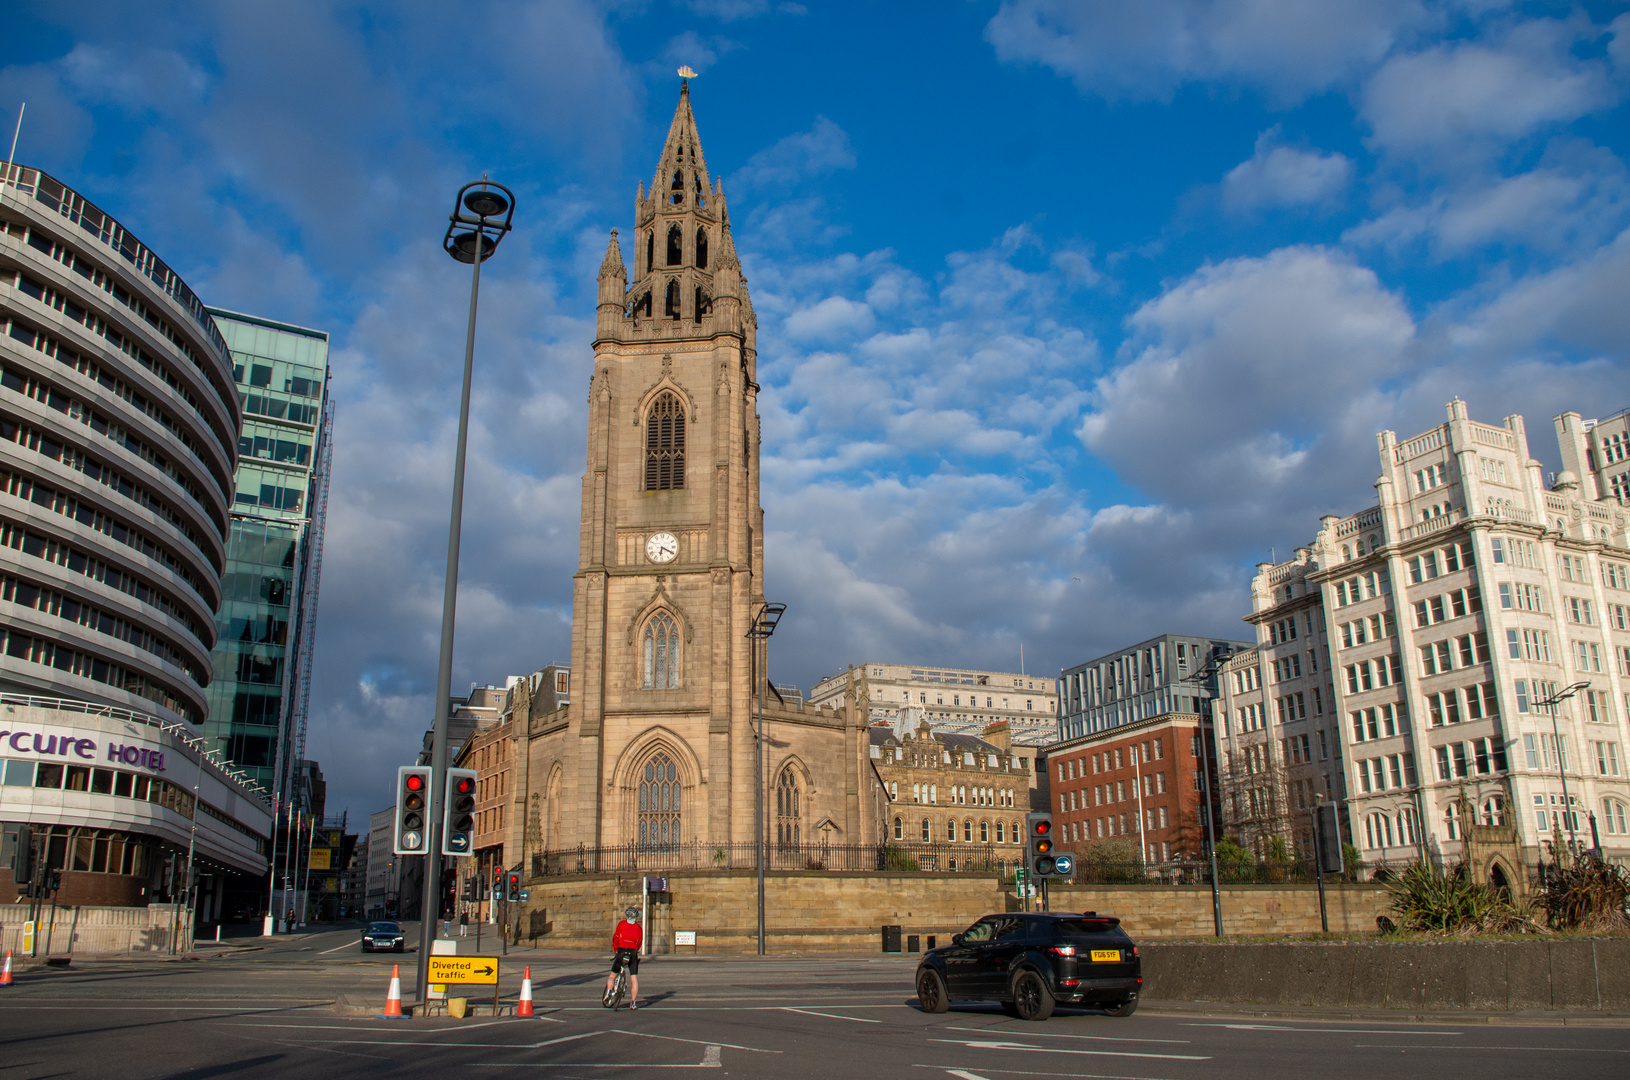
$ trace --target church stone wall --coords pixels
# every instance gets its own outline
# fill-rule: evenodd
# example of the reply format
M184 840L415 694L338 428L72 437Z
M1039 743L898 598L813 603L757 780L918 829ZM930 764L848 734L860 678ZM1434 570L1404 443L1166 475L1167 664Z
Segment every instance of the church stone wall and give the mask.
M771 872L766 874L766 943L770 952L879 951L882 926L900 925L903 935L935 936L941 944L987 913L1020 909L1010 885L987 875L877 872ZM655 950L673 952L671 931L696 931L698 953L742 953L756 951L756 876L753 871L667 872L668 892L651 913L651 924L665 931ZM605 948L618 911L641 903L641 877L604 874L545 878L531 882L529 907L546 915L522 917L522 937L534 923L551 927L537 938L541 947ZM1210 887L1062 885L1050 890L1052 910L1089 910L1118 917L1135 940L1208 937L1213 929ZM1224 886L1221 895L1226 931L1231 935L1312 934L1321 931L1317 886ZM1390 911L1389 893L1379 885L1326 885L1330 927L1333 933L1374 933L1376 916Z

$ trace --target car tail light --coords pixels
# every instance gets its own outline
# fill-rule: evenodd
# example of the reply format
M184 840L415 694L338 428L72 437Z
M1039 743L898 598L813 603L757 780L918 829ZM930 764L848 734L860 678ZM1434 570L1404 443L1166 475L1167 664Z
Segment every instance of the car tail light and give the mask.
M1132 954L1135 958L1141 955L1139 952L1138 947L1134 946L1132 950Z
M1075 986L1079 984L1080 980L1077 978L1064 978L1060 980L1061 985L1066 986Z
M1072 945L1053 946L1049 951L1056 955L1066 957L1072 957L1076 955L1076 948Z

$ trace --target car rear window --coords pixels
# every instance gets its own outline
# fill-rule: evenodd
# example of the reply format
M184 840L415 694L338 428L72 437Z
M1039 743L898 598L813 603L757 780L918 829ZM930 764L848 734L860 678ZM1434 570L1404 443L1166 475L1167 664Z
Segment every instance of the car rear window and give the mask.
M1076 937L1100 935L1116 930L1119 926L1119 920L1114 918L1083 918L1081 919L1055 920L1054 925L1059 936L1067 939Z
M400 933L399 928L396 924L386 923L374 923L369 925L367 933L384 934L389 934Z

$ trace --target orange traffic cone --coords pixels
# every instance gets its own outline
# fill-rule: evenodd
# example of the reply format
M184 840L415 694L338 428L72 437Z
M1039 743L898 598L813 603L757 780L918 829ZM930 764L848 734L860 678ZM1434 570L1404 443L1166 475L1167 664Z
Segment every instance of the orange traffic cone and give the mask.
M8 986L13 985L12 964L12 951L8 949L5 956L3 969L0 969L0 986ZM530 1008L527 1014L530 1015Z
M530 969L528 965L524 971L520 997L514 1015L518 1018L524 1017L529 1018L535 1015L533 1006L532 991L530 976Z
M393 969L388 992L387 1000L384 1011L380 1018L403 1018L403 1013L401 1005L401 990L399 974L399 965L393 965Z

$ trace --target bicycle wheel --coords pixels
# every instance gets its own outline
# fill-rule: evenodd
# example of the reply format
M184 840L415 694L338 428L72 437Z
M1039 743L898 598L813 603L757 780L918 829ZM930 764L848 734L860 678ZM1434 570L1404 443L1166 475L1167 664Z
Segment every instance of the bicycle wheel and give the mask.
M611 988L603 998L604 1007L614 1010L620 1005L627 991L628 983L628 977L625 969L619 969L612 983Z

